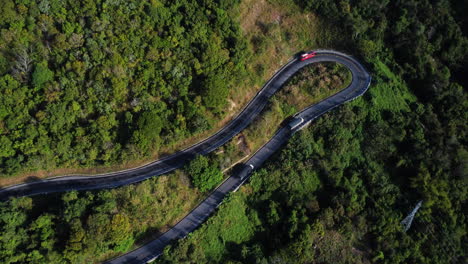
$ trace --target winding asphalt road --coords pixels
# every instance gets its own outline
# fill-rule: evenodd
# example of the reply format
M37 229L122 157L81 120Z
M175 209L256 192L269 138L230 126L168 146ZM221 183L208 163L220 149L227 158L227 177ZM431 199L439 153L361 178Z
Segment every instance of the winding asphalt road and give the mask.
M320 102L311 106L296 114L293 119L294 125L286 125L280 128L272 138L250 158L236 174L228 178L203 201L185 217L172 228L153 241L137 249L110 261L107 263L145 263L154 259L162 254L163 248L175 240L185 237L207 219L212 212L218 207L227 194L238 189L248 178L254 169L259 167L296 132L306 126L313 120L334 108L358 97L367 91L371 81L371 77L362 65L351 56L333 50L316 50L317 56L301 62L298 58L293 58L279 70L275 74L233 120L213 135L206 139L188 148L138 168L109 173L90 176L80 175L57 177L33 182L10 186L0 190L0 200L11 197L28 196L74 190L87 190L113 188L142 181L151 177L160 175L174 170L182 166L199 154L204 156L224 144L254 121L254 120L267 104L270 97L276 92L299 70L309 64L320 62L336 62L342 64L349 69L352 75L352 82L348 87Z
M308 107L295 115L293 120L288 124L278 129L274 136L253 155L249 160L242 164L240 169L232 176L228 178L186 216L173 227L156 239L135 250L107 262L113 264L147 263L152 261L162 254L164 248L176 240L183 238L200 226L214 211L221 203L226 195L236 190L247 180L254 169L259 167L291 137L294 133L308 125L313 120L333 109L364 94L367 90L371 82L371 76L359 62L350 56L339 52L326 50L318 50L316 56L305 61L293 59L284 66L271 78L243 111L247 111L249 120L253 120L250 111L254 111L255 116L264 108L265 102L299 70L308 64L320 62L339 62L349 69L352 75L352 81L348 87L318 103ZM252 102L261 100L261 105L253 110L249 110ZM243 116L242 112L232 123L238 118ZM298 125L298 120L302 121Z

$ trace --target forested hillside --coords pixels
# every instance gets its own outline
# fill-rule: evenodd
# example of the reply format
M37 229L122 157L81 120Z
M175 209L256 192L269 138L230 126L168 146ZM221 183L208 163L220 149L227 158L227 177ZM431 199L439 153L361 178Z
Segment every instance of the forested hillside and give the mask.
M234 19L227 16L240 4L229 1L196 1L180 4L170 2L84 1L80 3L18 0L1 6L1 19L1 100L12 100L0 105L1 167L8 175L19 169L52 168L58 166L91 166L140 157L164 144L196 133L222 115L225 94L217 96L219 86L225 93L233 92L236 83L244 81L245 69L254 69L257 77L276 69L247 64L254 51L270 61L270 55L291 49L336 48L359 57L374 78L371 87L363 97L344 105L314 121L312 125L294 136L286 146L253 175L249 183L229 197L201 228L169 248L156 263L448 263L467 263L467 217L468 176L466 71L468 64L466 1L444 0L373 1L311 0L242 0L241 7L255 2L250 12L271 16L245 21L246 15ZM21 198L0 203L0 263L89 263L107 259L132 248L135 241L145 241L188 212L205 193L220 180L218 160L224 162L236 144L232 142L207 160L201 158L181 171L137 184L111 190L80 192ZM400 223L420 199L424 202L408 232L404 232ZM323 31L292 33L291 25L304 25L307 21L316 23ZM291 83L299 90L314 93L311 86L295 77ZM30 58L28 75L17 68L25 58ZM82 35L82 46L74 47L71 40ZM122 95L113 90L119 82L125 83ZM278 96L280 111L291 111ZM53 21L43 30L38 21L46 20ZM54 156L62 147L68 154ZM74 24L67 36L66 23ZM203 98L214 92L212 101ZM237 21L244 23L242 33ZM106 94L98 89L112 89Z
M320 15L321 19L329 24L343 25L347 36L345 44L353 54L359 55L366 61L373 76L373 84L365 96L315 121L312 126L294 137L286 147L262 169L254 174L250 183L229 199L214 217L188 239L180 241L166 252L159 263L426 263L466 263L468 259L467 211L468 182L467 121L466 71L468 67L466 27L466 18L460 15L460 8L468 8L459 1L346 1L311 0L296 2L305 9ZM400 223L420 199L424 202L409 231L405 233Z
M6 263L93 263L102 261L130 250L158 234L175 223L196 205L198 201L209 193L223 178L220 168L224 169L241 156L246 154L243 149L238 147L238 139L233 140L208 157L198 156L181 170L136 184L110 190L59 193L44 196L24 197L0 204L0 260ZM335 64L312 64L301 71L271 100L270 104L254 123L243 133L246 139L255 150L270 137L284 118L297 111L289 102L300 99L305 102L297 102L298 106L307 102L318 101L323 97L339 91L343 84L349 85L349 72L342 66ZM255 136L254 132L271 130L271 134ZM235 221L237 214L230 214L228 221ZM238 230L230 228L230 232L236 233ZM248 223L239 221L243 226Z
M225 113L228 95L234 84L244 79L245 42L241 37L239 25L233 22L227 11L237 3L233 1L116 1L3 0L0 9L0 172L5 176L25 171L61 167L86 167L119 163L130 160L137 160L156 152L161 145L168 146L208 128Z

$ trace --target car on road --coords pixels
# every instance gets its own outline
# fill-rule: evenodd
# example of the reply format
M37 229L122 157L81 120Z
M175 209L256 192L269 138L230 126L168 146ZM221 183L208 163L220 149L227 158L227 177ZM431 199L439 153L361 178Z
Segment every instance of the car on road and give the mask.
M311 52L309 53L302 53L300 56L300 60L303 61L304 61L313 57L316 56L316 52Z
M292 130L299 126L300 125L304 122L304 119L301 117L294 117L288 124L289 128Z
M237 175L239 178L243 180L246 177L251 174L254 168L255 167L251 164L242 164L242 168L241 169Z

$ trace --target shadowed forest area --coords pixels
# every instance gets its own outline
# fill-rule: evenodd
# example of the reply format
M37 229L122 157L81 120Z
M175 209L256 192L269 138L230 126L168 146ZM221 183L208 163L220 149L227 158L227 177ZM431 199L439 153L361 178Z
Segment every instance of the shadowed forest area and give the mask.
M468 187L467 116L468 22L465 12L468 1L442 0L374 1L313 0L215 1L87 1L79 2L14 0L1 5L0 29L0 170L9 175L25 170L109 164L148 155L162 146L207 129L225 114L228 95L233 93L237 83L249 80L256 82L275 68L269 64L263 67L255 60L280 51L267 50L273 44L292 49L335 48L354 55L365 64L373 78L371 87L363 97L342 106L314 121L311 126L295 135L286 146L253 175L250 182L228 197L215 214L196 231L167 249L158 263L467 263L468 241L466 218ZM100 262L133 248L174 223L194 206L221 178L219 170L223 155L228 155L228 147L223 151L197 160L182 170L138 184L110 190L59 194L14 199L0 203L0 259L2 263L83 263ZM408 232L404 232L400 223L420 199L424 202ZM315 29L310 36L290 28L307 21L328 30ZM313 86L296 78L290 84L313 94ZM246 24L246 10L259 16ZM293 110L280 101L280 110L288 114ZM320 80L303 75L314 82L321 89Z

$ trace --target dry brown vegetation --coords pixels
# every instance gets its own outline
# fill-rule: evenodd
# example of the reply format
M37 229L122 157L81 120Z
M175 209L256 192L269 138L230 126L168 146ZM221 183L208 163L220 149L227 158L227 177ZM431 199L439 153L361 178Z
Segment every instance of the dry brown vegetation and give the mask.
M247 129L242 133L242 137L248 146L249 151L253 153L271 138L285 118L292 115L301 110L328 97L347 86L351 81L351 74L344 66L334 63L321 63L308 66L301 71L272 98L270 103L265 109ZM218 158L221 164L228 164L250 154L235 143L239 141L234 139L224 147Z
M298 74L273 97L270 104L250 127L246 129L245 134L247 137L247 141L251 149L256 150L270 138L271 138L283 120L308 106L318 102L333 94L347 86L351 80L350 72L344 66L333 63L322 64L309 66ZM262 134L257 132L262 130Z

